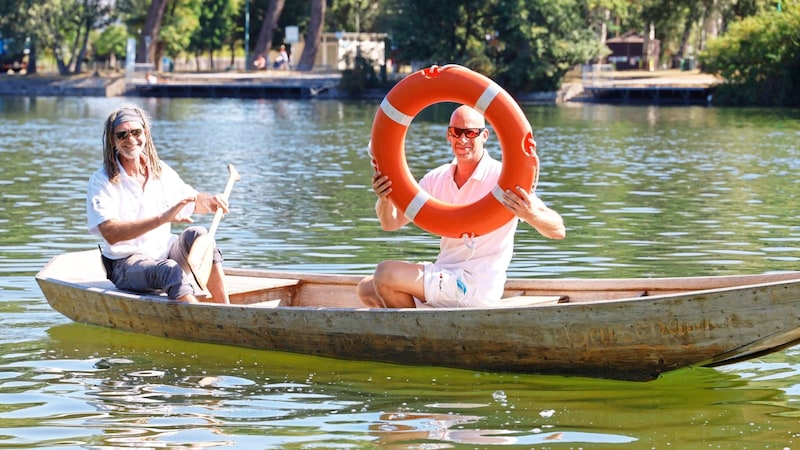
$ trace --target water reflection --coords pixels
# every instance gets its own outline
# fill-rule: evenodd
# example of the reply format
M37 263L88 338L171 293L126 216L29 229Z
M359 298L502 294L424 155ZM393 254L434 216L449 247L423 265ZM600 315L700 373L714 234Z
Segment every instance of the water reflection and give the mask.
M395 448L426 443L430 445L524 446L564 444L642 444L635 448L651 448L657 444L704 442L736 435L736 442L785 442L785 427L778 418L798 412L785 406L787 392L767 386L769 378L749 384L734 373L727 375L711 369L683 370L648 383L488 373L355 362L183 342L80 325L66 325L50 328L47 346L9 355L0 367L0 400L6 407L0 412L7 444L25 446L30 444L61 445L91 441L105 446L200 447L234 445L248 448L299 445L374 446ZM24 424L47 424L47 438L28 433ZM768 426L762 422L771 416L776 420Z

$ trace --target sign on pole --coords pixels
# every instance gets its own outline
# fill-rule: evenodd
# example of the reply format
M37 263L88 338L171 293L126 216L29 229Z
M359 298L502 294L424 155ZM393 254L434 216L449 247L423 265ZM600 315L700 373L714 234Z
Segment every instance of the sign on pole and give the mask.
M133 77L135 69L136 51L136 38L128 38L126 45L126 54L125 65L126 77L129 79Z
M298 26L286 26L285 31L285 42L290 44L299 43L299 30Z

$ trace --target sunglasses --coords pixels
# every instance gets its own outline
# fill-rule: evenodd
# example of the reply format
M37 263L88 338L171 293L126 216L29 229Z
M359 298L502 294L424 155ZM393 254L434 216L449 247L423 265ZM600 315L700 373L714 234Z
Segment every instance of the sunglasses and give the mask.
M463 135L470 139L474 139L483 132L486 128L464 128L448 127L448 134L452 137L459 138Z
M133 129L131 130L121 131L114 133L114 137L115 136L117 140L123 140L127 139L129 135L134 137L138 137L142 135L143 131L143 129Z

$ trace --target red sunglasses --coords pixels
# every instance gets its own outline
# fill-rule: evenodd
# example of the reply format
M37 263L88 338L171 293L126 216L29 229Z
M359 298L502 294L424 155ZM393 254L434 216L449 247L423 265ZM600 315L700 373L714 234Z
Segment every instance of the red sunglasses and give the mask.
M448 127L448 134L452 137L459 138L463 135L470 139L474 138L481 134L486 128L464 128Z

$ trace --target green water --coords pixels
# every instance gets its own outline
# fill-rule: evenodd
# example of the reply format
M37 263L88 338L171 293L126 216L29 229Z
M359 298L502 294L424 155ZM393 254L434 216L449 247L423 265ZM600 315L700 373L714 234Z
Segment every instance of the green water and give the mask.
M137 102L152 114L159 155L201 190L223 190L228 162L234 163L242 176L231 197L232 209L217 234L228 265L324 272L368 274L383 258L433 259L438 240L413 226L395 234L381 231L374 217L367 146L376 104L329 101L276 101L181 99L31 98L0 97L0 340L0 448L565 448L686 449L797 448L800 353L794 348L759 359L716 369L693 367L644 383L468 371L346 361L167 340L75 324L51 310L32 277L55 253L92 248L98 242L85 231L85 188L89 174L100 164L102 124L107 113L124 101ZM510 273L513 277L639 277L757 273L798 269L800 136L800 112L788 110L638 107L572 105L555 107L531 106L524 108L535 130L542 166L539 195L564 216L569 235L562 241L550 241L521 226ZM450 106L436 105L415 118L407 140L409 162L416 175L451 158L443 137Z

